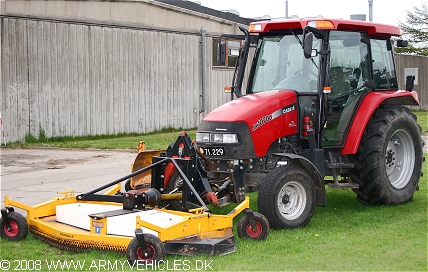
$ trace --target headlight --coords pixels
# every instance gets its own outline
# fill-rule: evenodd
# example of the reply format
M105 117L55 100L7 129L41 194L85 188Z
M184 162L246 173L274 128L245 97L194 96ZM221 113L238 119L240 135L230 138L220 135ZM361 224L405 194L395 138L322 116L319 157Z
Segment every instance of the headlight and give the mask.
M223 134L223 143L238 143L238 139L237 134Z
M223 143L223 134L211 134L210 137L210 142L219 143Z
M197 132L196 135L196 141L199 142L209 142L210 138L209 133L201 133Z
M209 142L214 143L224 143L229 144L238 143L238 139L237 134L214 133L198 133L197 131L196 136L196 141L201 143L205 143Z

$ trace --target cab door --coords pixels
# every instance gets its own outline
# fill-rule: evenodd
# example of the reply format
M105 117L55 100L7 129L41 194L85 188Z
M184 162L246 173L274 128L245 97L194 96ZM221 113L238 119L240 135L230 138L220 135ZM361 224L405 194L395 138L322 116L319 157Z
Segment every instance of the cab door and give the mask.
M371 78L370 67L369 40L364 33L341 31L330 31L329 38L331 51L329 64L327 68L328 72L327 80L332 92L327 95L327 108L326 121L321 140L323 148L336 147L343 146L346 133L360 99L371 89L367 83Z

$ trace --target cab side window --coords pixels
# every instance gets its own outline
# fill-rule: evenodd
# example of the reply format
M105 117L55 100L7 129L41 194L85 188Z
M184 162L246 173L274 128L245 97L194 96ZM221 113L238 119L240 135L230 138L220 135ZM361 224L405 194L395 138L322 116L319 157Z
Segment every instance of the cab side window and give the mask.
M368 45L362 42L362 38L364 37L363 33L340 31L331 31L330 36L331 54L330 58L329 79L329 84L332 89L332 93L331 97L337 97L346 94L350 91L358 88L364 85L364 82L368 80L369 75L368 54Z
M378 40L372 38L371 41L372 65L373 69L373 77L375 85L375 89L398 89L398 85L396 73L393 60L392 48L390 40Z

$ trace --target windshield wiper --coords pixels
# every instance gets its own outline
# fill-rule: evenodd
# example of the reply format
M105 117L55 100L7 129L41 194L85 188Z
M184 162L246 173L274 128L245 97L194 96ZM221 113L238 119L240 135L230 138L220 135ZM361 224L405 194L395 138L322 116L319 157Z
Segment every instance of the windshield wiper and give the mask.
M297 35L297 33L296 35L292 29L290 29L290 31L294 36L301 46L303 49L303 44L301 40ZM310 58L313 64L314 64L317 69L318 69L318 67L314 61L312 57Z

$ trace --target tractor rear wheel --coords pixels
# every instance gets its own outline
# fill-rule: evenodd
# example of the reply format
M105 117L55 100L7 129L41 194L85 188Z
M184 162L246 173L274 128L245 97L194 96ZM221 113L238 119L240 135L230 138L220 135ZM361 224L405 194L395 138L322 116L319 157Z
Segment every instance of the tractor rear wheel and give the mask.
M354 190L357 194L357 199L362 203L366 205L371 205L382 204L389 205L402 204L410 201L413 197L414 192L418 187L419 177L420 179L423 159L422 148L424 144L420 136L421 128L416 122L416 116L410 112L408 108L397 105L384 105L375 111L367 126L360 144L359 150L356 156L357 166L351 175L355 182L359 183L359 188Z
M258 196L258 211L266 216L272 228L277 229L281 229L286 228L291 229L301 227L308 224L313 214L315 207L315 187L310 177L304 169L296 166L282 166L274 169L267 175L264 181L261 185Z

